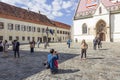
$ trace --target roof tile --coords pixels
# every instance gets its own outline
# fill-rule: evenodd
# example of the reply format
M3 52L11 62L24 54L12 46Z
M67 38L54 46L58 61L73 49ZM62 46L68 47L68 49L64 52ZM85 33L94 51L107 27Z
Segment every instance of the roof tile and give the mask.
M51 20L47 18L48 17L39 13L37 13L27 10L17 7L11 5L1 2L0 3L0 13L1 17L13 19L24 21L35 23L43 25L51 26L56 27L64 28L68 29L68 25L64 24L65 23L57 22L63 26L58 26L57 24L57 26L53 24L53 20L52 22ZM54 22L56 22L55 20Z

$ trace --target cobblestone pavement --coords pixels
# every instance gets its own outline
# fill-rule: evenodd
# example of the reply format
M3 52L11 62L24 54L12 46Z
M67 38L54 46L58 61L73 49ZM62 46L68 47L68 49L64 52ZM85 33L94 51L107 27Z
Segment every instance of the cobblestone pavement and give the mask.
M21 58L16 58L16 60L13 56L13 52L11 51L9 51L9 57L5 58L4 59L2 53L0 53L0 80L120 80L120 43L103 43L103 48L95 51L95 50L91 49L93 48L91 43L89 43L89 47L87 53L87 59L85 60L80 60L80 43L73 43L70 49L68 48L67 47L66 43L53 43L46 49L43 48L43 44L39 46L41 47L39 48L35 48L35 53L32 53L32 55L29 51L29 46L21 46L21 52L20 50L21 56ZM53 48L58 52L60 57L59 62L59 73L54 75L50 74L50 72L49 70L44 68L43 63L46 60L47 56L48 53L51 48Z

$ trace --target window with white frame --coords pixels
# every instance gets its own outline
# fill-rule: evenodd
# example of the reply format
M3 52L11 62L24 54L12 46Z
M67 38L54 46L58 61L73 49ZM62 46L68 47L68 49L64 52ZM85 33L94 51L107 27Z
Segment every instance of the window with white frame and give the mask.
M12 23L8 23L8 30L13 30L13 24Z
M20 24L15 24L15 30L20 31Z
M4 23L2 22L0 22L0 29L4 29Z

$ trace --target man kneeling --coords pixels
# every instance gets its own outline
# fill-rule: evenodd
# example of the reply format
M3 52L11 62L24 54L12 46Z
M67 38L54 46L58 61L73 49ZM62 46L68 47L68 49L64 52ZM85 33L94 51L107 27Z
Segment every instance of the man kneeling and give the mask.
M48 55L48 61L50 69L52 74L54 74L58 72L58 61L57 61L59 58L57 52L53 49L51 49L49 54Z

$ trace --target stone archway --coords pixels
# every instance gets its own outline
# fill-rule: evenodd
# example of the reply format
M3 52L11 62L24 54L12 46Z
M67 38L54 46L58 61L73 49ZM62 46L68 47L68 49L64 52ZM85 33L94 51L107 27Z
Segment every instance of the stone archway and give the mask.
M100 38L102 41L106 41L106 30L107 32L106 27L106 22L103 20L99 20L96 25L96 36Z

